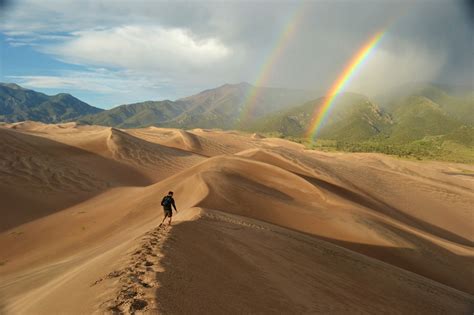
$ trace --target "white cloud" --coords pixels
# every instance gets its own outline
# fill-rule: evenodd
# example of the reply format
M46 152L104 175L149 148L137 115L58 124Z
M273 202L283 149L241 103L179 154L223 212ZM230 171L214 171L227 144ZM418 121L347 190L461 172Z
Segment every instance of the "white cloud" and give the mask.
M77 73L73 75L70 75L65 74L57 76L53 75L47 76L37 75L39 76L30 75L32 76L9 76L10 79L13 79L17 82L26 87L40 89L69 89L89 91L102 93L117 92L119 89L109 87L107 83L113 83L118 84L117 80L107 79L103 77L93 79L90 73Z
M272 61L265 85L313 89L324 92L340 73L344 65L366 40L390 20L396 19L382 45L354 78L348 90L374 95L384 89L414 81L441 80L446 83L472 81L472 24L466 24L464 8L460 3L437 1L415 1L408 14L398 14L406 5L401 1L383 1L374 5L373 1L250 1L155 1L143 0L127 1L105 0L16 0L2 17L0 32L12 38L8 45L28 45L39 51L62 61L79 65L72 68L85 71L73 73L60 72L72 66L54 62L52 70L40 64L47 58L39 58L37 66L32 59L26 64L33 67L4 74L29 73L29 77L22 77L25 82L41 86L71 87L98 92L110 90L109 98L121 104L124 89L137 99L169 97L180 97L226 83L245 81L254 82L277 50L279 57ZM303 4L305 12L285 46L281 46L282 31L292 24L287 19ZM90 68L108 68L106 75ZM407 42L398 44L396 37ZM169 90L164 93L163 86Z
M135 102L142 101L146 99L160 99L169 98L173 99L176 95L173 95L172 82L166 78L150 75L143 73L137 73L130 71L111 71L103 68L95 69L91 68L83 71L63 71L54 75L37 75L15 76L7 76L8 79L28 88L50 91L60 91L75 94L79 92L92 92L93 95L100 95L90 100L94 105L105 106L117 105L119 103ZM106 96L112 95L116 96L111 100ZM101 102L96 101L100 98Z
M124 69L135 70L181 71L181 69L190 67L198 69L212 65L223 60L231 54L231 50L215 38L206 38L202 39L196 38L188 31L181 29L167 29L157 26L148 26L130 25L101 30L93 30L74 32L72 38L57 45L48 47L47 51L56 55L62 59L74 63L105 66L120 67Z

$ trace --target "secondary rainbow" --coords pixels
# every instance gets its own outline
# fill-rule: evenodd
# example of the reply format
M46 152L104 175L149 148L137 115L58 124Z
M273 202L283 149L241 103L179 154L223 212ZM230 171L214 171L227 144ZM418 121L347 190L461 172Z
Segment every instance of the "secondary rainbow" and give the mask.
M382 38L386 31L379 31L368 40L352 58L336 81L333 84L327 94L322 104L316 108L310 125L305 135L313 140L317 135L320 129L328 115L334 103L334 101L338 94L343 90L372 53Z
M240 122L244 123L249 117L253 116L254 112L255 106L262 90L260 87L265 86L269 79L273 69L285 50L298 28L306 11L305 9L305 5L302 5L296 9L294 13L290 15L287 21L282 28L279 36L275 43L274 47L268 55L261 67L257 78L254 83L254 87L250 89L244 101L244 105L240 117Z

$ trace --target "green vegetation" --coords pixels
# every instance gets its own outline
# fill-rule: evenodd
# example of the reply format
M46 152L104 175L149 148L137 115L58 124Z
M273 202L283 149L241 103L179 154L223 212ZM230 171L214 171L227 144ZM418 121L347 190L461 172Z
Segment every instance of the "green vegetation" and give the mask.
M353 141L360 141L387 134L391 124L391 117L368 99L364 96L352 93L345 93L338 96L334 107L323 129L319 133L321 138L326 139L343 139ZM285 136L300 137L304 135L310 123L314 112L324 101L323 97L292 108L287 110L268 115L252 123L246 128L248 131L263 132L268 132L275 131L280 133Z
M423 138L427 136L441 135L449 133L462 126L462 122L452 117L438 104L425 97L419 96L411 96L396 105L393 111L394 123L390 137L392 142L397 143L406 143Z
M462 125L449 133L445 135L444 139L453 141L465 146L470 147L474 147L474 126L470 126Z
M399 90L396 96L385 97L386 106L380 107L361 95L346 93L339 96L325 125L319 132L317 141L310 143L303 136L309 125L312 113L324 99L315 100L302 105L261 118L248 127L248 131L273 133L280 137L304 144L309 148L330 151L365 152L377 152L406 158L438 160L467 163L474 163L474 128L473 117L474 103L471 94L465 92L452 96L435 86L418 86L410 91L414 94L401 94Z
M474 147L469 147L453 141L447 140L443 137L428 137L424 139L415 141L405 144L396 144L373 140L361 142L350 142L331 140L318 140L312 143L300 140L297 142L304 142L308 148L327 151L362 152L368 152L381 153L406 158L410 158L420 160L440 160L454 162L474 164Z

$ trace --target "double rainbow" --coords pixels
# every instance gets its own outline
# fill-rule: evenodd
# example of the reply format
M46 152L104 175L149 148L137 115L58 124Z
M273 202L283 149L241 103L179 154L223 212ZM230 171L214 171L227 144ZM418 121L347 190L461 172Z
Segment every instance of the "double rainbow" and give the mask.
M366 42L352 58L336 81L333 84L327 94L322 104L315 109L309 128L307 129L306 136L313 140L316 137L321 127L324 123L334 104L334 101L339 93L344 89L371 54L379 43L386 31L379 31Z

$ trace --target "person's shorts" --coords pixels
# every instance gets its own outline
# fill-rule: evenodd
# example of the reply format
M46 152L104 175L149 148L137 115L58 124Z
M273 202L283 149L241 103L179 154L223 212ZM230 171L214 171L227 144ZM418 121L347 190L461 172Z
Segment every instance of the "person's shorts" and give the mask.
M172 217L172 209L164 209L165 218L166 216L168 217Z

